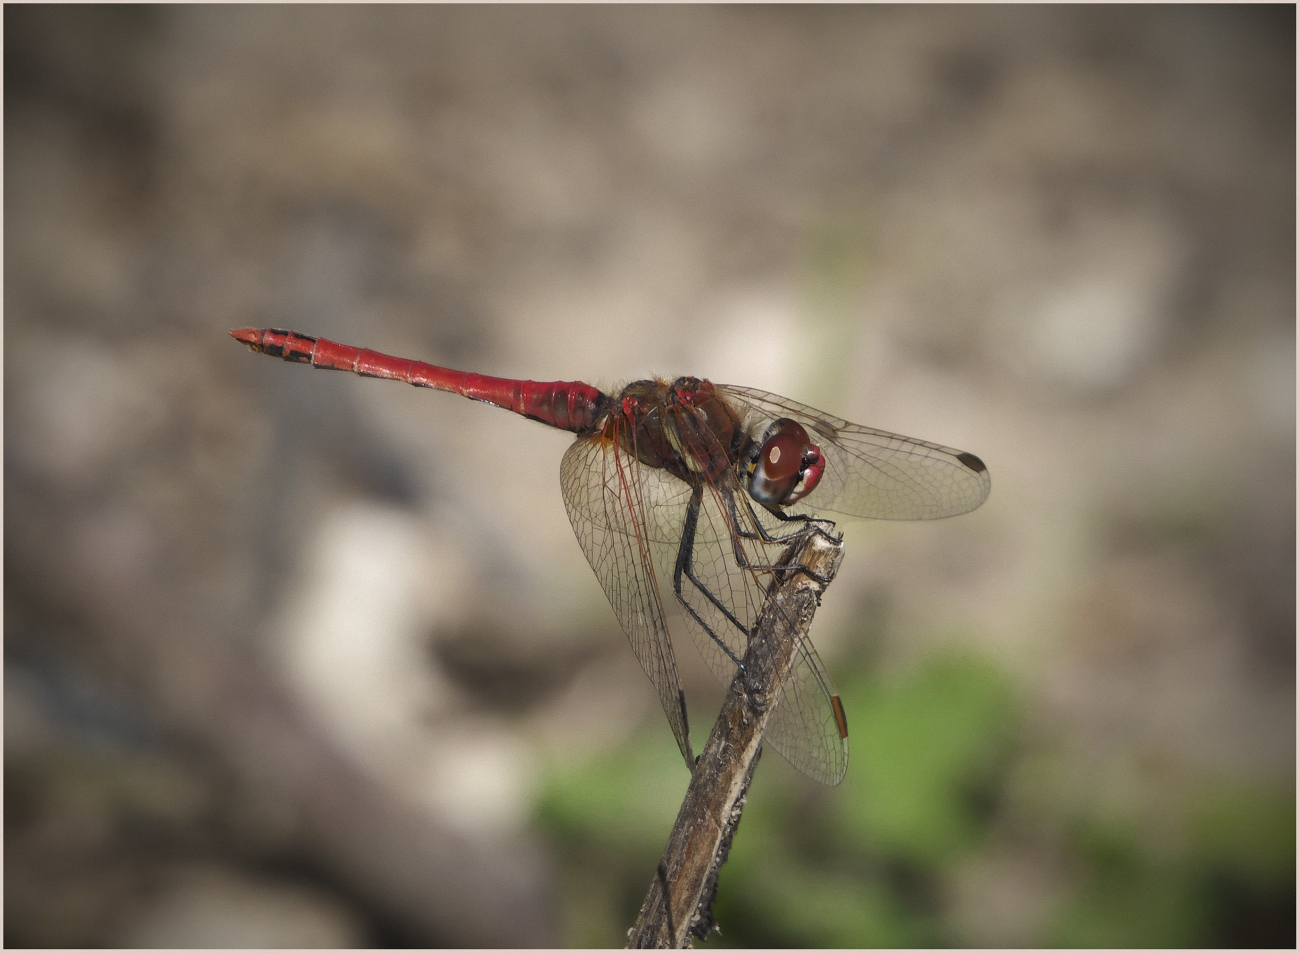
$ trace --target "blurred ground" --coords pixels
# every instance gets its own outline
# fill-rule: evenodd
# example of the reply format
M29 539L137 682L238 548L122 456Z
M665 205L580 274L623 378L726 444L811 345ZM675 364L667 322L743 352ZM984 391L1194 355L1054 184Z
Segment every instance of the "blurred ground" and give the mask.
M619 945L652 874L687 780L656 702L571 534L557 487L565 436L480 404L254 357L225 336L229 327L277 325L488 374L616 384L652 373L686 373L772 390L846 418L977 452L990 466L994 493L979 512L945 523L849 526L847 558L812 631L848 706L853 758L843 786L822 790L767 755L718 893L719 942L750 945L1295 946L1295 24L1293 7L5 7L5 944L23 946ZM698 667L685 677L698 739L708 730L712 689Z

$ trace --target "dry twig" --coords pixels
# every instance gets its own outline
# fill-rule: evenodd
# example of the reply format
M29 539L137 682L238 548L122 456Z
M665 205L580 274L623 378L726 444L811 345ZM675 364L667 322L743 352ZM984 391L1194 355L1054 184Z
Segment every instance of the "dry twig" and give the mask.
M714 727L697 764L666 849L634 927L629 931L628 948L683 948L692 945L692 937L704 938L714 925L711 912L720 867L725 861L760 751L762 736L775 701L791 666L798 640L806 635L822 593L837 572L843 552L842 544L813 532L786 550L780 564L803 566L819 576L821 581L797 570L779 571L743 660L749 683L748 693L739 675L734 679Z

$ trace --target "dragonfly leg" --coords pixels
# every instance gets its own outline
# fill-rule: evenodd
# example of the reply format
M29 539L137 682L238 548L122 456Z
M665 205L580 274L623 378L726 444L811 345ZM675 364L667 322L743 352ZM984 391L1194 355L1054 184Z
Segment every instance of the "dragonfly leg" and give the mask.
M804 525L789 533L782 535L775 535L768 532L759 519L747 495L740 495L754 530L745 530L738 518L735 503L735 494L725 494L727 504L737 536L749 539L760 539L766 543L788 543L797 539L809 532L815 532L828 542L835 544L842 540L842 535L832 532L835 526L834 522L826 518L807 514L788 514L776 509L764 510L783 522L796 522Z
M763 526L748 499L741 497L754 531L743 529L735 503L735 494L723 494L736 532L733 541L734 554L739 566L761 572L769 572L785 569L792 569L823 585L829 584L830 579L802 565L788 566L760 565L751 563L744 553L739 538L760 539L766 543L790 543L814 532L833 544L843 538L824 527L834 527L834 523L824 518L800 514L787 514L770 511L781 521L802 523L800 527L782 536L769 534Z
M765 510L781 521L801 523L802 527L785 536L777 536L769 534L758 519L750 501L746 495L742 499L757 530L757 534L766 542L787 542L807 532L813 532L823 537L829 543L839 543L843 535L832 532L835 526L834 522L826 518L805 514L788 514L777 509Z
M685 597L682 590L682 576L686 577L699 592L734 625L748 637L748 630L722 602L705 586L695 576L692 569L695 538L702 495L702 488L696 486L687 505L682 536L675 565L673 581L674 592L679 602L699 625L737 667L743 678L746 674L743 663L735 654L717 635Z

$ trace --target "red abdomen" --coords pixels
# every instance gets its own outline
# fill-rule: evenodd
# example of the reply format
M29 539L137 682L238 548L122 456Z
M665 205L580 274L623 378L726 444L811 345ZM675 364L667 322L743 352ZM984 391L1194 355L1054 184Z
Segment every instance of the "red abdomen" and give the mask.
M245 328L231 331L231 335L254 350L292 362L307 363L315 367L349 371L365 376L400 380L416 386L443 390L495 405L554 427L582 435L590 435L611 405L611 399L596 388L582 382L539 382L498 378L454 370L284 330Z

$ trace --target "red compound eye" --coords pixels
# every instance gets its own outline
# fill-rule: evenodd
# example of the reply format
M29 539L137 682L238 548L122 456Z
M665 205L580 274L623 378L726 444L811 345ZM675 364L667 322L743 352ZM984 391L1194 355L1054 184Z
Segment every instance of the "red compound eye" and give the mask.
M787 505L800 499L815 486L821 472L822 458L817 448L811 444L804 428L794 420L783 418L771 424L757 454L753 459L750 472L749 493L759 503L768 507ZM811 469L811 483L807 478Z
M787 432L776 435L767 440L763 447L761 455L763 467L767 478L774 481L781 481L798 472L802 459L802 452L805 441L795 434Z

